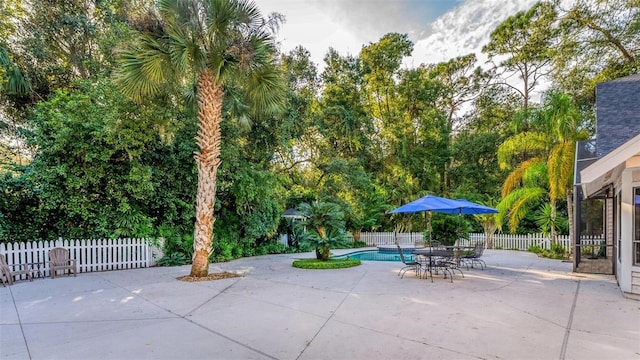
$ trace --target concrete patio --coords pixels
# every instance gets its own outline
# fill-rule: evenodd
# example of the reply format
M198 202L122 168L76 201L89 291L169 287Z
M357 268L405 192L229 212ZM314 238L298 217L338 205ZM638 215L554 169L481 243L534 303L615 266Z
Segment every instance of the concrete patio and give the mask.
M189 273L189 266L155 268L80 274L76 277L36 279L32 282L21 281L10 287L0 288L0 359L458 359L640 359L640 301L623 297L612 276L573 274L569 263L539 258L527 252L487 250L483 256L489 268L465 270L465 277L455 276L453 284L439 277L432 282L407 274L403 280L395 275L402 264L391 262L364 262L360 267L338 270L304 270L291 267L292 258L311 257L311 254L275 255L241 259L227 263L211 265L211 271L242 272L243 277L214 281L186 283L175 278Z

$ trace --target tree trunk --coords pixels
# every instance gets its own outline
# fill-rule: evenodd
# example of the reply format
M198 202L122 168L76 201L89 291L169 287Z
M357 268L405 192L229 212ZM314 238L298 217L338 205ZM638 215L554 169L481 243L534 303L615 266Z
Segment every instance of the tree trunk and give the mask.
M486 240L486 248L489 249L493 249L493 244L494 234L497 228L497 224L494 222L489 221L485 221L482 223L485 234ZM494 215L489 215L492 216Z
M567 198L568 220L569 235L570 243L568 251L571 255L573 249L573 245L575 241L574 236L575 232L573 215L574 216L573 205L573 193L571 188L567 188L566 193Z
M328 246L323 246L321 250L321 260L324 261L328 261L330 256L330 247Z
M556 204L555 200L551 200L550 202L551 208L551 215L550 213L551 220L550 231L551 239L551 243L552 245L556 243L557 241L557 236L556 221L557 215Z
M215 77L211 71L206 70L199 75L197 95L198 101L198 133L195 139L200 150L194 156L198 171L198 184L196 198L196 217L194 235L194 248L193 261L190 275L196 277L204 277L208 275L209 257L212 249L214 217L214 210L216 191L216 178L217 170L220 164L221 132L220 125L222 118L222 112L223 92L221 87L215 83Z

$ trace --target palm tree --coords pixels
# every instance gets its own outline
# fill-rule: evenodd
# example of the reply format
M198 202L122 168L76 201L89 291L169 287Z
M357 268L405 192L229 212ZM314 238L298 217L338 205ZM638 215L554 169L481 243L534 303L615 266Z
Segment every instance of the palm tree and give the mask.
M531 207L546 198L549 202L550 231L552 242L557 239L556 218L556 203L566 196L569 210L569 231L573 232L571 220L573 167L576 141L588 139L588 133L584 127L582 115L568 95L553 90L548 94L542 107L531 112L531 129L508 138L499 148L498 157L501 168L509 168L515 158L520 161L504 182L502 190L502 200L498 206L500 213L498 220L500 226L505 215L509 215L509 225L512 231L516 229L520 221Z
M198 183L196 199L196 215L194 235L194 250L191 276L203 277L208 275L209 257L212 249L217 170L220 165L221 131L223 100L229 99L231 109L241 114L240 119L248 122L249 116L256 116L260 109L272 114L279 110L284 98L284 93L280 75L275 62L275 46L272 33L281 20L276 16L266 21L252 2L241 0L157 0L159 18L152 16L138 43L121 52L122 64L115 77L123 92L136 101L142 101L145 97L159 94L171 87L193 87L197 104L198 131L196 138L199 151L194 155L198 171Z

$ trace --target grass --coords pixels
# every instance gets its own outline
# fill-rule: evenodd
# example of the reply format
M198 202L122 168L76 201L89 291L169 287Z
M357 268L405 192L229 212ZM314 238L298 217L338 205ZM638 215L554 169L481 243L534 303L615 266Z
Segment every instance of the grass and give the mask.
M314 258L312 259L303 259L295 260L292 265L293 267L305 269L334 269L347 268L356 266L361 265L361 261L358 259L330 259L327 261L322 261Z

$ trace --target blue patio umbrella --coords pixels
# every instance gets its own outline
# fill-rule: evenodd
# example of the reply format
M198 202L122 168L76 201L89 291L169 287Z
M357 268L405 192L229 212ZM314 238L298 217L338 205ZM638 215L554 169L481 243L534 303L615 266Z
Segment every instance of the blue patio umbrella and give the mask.
M427 212L437 212L451 214L456 214L460 213L461 209L464 204L458 202L458 201L432 195L428 195L418 199L390 211L389 214L402 213L414 213L425 212L425 219L427 223L427 227L429 230L429 243L431 246L431 235L432 237L430 218L427 218Z
M465 199L459 199L455 200L431 195L426 196L404 205L390 211L389 214L400 213L436 212L450 214L485 214L498 213L498 210L487 206L469 201ZM431 243L431 238L430 221L428 221L429 235L429 240Z
M459 214L487 214L496 213L500 212L496 209L480 204L469 201L465 199L457 199L455 201L462 205L458 208Z
M390 211L389 214L400 213L414 213L431 211L436 212L452 214L458 214L463 206L467 205L454 200L431 195L427 195Z

